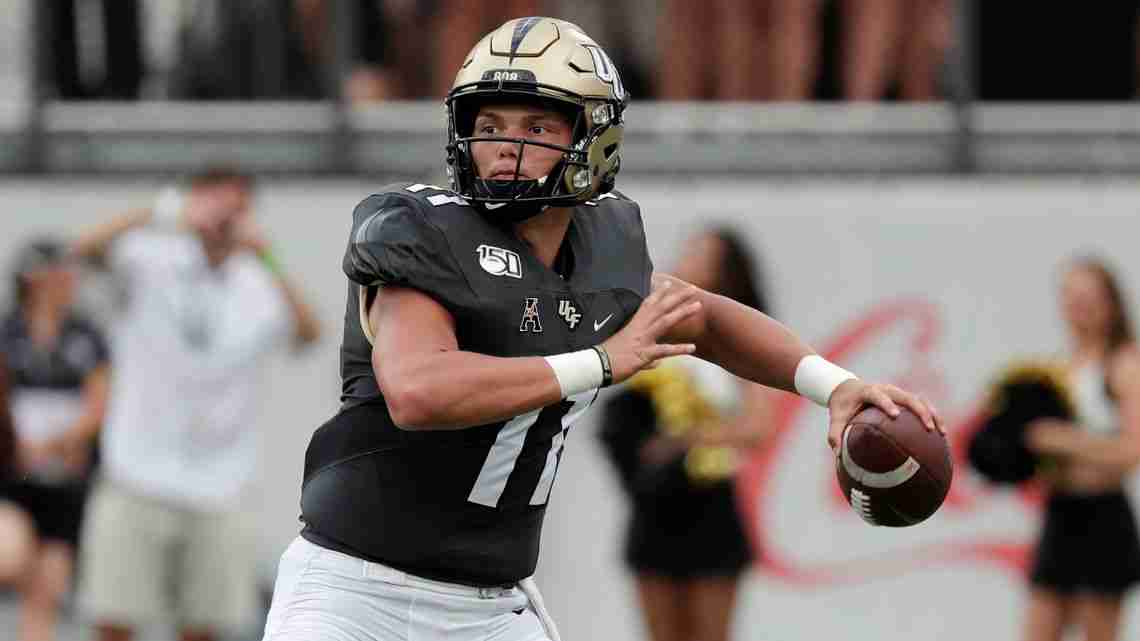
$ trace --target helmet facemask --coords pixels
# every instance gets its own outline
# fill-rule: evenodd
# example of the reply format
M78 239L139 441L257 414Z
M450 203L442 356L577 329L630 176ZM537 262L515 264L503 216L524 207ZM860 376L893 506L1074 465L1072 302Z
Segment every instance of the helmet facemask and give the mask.
M530 83L523 89L505 89L502 82L472 83L491 87L456 87L446 102L449 130L449 141L447 147L448 171L455 191L497 219L509 222L518 222L534 216L549 207L572 206L583 202L599 193L593 189L589 154L590 144L610 123L589 127L582 97L569 95L564 99L536 95L536 86ZM571 123L571 144L567 146L516 138L473 135L476 116L481 106L493 103L534 105L563 113ZM510 143L518 145L514 176L512 180L493 180L480 177L471 152L471 143ZM545 176L535 179L523 178L520 174L528 148L541 147L561 152L562 157Z

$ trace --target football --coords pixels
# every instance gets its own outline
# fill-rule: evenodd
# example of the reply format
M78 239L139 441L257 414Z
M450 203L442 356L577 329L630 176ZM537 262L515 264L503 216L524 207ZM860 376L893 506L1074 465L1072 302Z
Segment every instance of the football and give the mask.
M943 434L927 430L918 416L904 407L894 420L877 408L869 407L859 412L845 428L836 464L839 484L846 499L854 511L867 522L875 526L904 527L920 523L936 512L948 494L953 472L948 443Z

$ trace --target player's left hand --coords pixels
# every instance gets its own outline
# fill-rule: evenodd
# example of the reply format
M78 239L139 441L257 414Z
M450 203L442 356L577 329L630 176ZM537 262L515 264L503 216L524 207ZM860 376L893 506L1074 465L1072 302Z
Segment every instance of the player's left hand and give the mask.
M828 405L830 419L828 442L834 453L838 451L843 431L856 414L868 405L875 406L892 418L899 416L901 406L910 409L920 418L928 430L946 434L943 422L937 411L929 402L917 395L890 384L870 383L856 379L849 379L841 384L832 392Z

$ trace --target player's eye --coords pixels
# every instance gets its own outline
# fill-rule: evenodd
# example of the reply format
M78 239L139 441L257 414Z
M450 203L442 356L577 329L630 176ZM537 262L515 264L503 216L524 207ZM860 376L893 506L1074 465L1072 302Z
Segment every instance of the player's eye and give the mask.
M494 126L489 124L485 124L478 128L478 132L482 134L494 134L496 130Z
M537 136L540 136L548 132L548 130L545 126L539 125L535 125L529 128L530 133Z

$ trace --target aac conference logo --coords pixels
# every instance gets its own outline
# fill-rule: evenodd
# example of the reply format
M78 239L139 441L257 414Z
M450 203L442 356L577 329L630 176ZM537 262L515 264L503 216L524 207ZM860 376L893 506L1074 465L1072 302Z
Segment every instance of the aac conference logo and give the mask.
M904 299L878 306L845 327L818 351L832 362L851 363L864 354L872 355L876 343L902 344L906 354L894 382L930 397L946 418L955 471L950 492L939 513L926 523L900 530L867 527L846 503L836 483L834 462L823 441L825 415L802 397L786 394L776 401L773 414L774 430L768 447L761 448L746 462L737 479L738 506L761 569L775 579L794 584L817 586L861 582L943 564L983 563L1001 566L1021 575L1031 554L1031 536L1042 498L1033 488L1001 493L984 484L970 471L965 454L970 439L984 418L981 388L976 402L957 412L947 406L948 393L941 372L931 366L931 355L942 338L943 323L936 306L922 299ZM804 465L804 460L818 455L821 465Z

